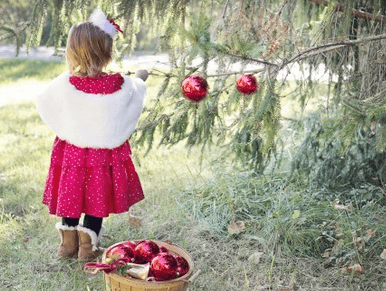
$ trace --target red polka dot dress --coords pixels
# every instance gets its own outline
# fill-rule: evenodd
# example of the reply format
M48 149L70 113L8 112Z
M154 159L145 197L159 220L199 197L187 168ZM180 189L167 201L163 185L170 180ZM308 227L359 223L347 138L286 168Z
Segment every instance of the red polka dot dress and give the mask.
M144 198L142 187L131 157L131 149L127 140L117 147L111 148L97 148L77 146L56 136L53 146L51 160L43 196L43 204L48 205L49 213L66 218L79 218L82 213L97 217L106 217L113 213L122 213L128 211L129 207L138 202ZM86 77L70 76L68 80L76 90L89 94L113 94L120 91L125 80L120 74L104 74L93 77Z

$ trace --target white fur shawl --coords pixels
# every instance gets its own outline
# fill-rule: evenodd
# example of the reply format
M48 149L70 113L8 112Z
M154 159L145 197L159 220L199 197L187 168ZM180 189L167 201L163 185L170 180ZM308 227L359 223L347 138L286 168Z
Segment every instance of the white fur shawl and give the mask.
M53 80L43 92L36 97L37 108L43 120L54 132L59 138L79 147L106 148L112 149L124 143L129 137L133 131L138 121L144 105L146 90L144 82L138 78L132 78L124 76L124 82L122 89L112 94L103 95L101 94L88 94L77 90L69 81L69 73L64 73Z

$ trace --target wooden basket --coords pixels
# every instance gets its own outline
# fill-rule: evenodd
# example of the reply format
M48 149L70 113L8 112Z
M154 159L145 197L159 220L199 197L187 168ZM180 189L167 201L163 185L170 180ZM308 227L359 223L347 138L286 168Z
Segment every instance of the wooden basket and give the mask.
M159 247L164 246L169 250L171 254L175 255L179 255L186 259L189 265L189 272L181 277L171 280L159 282L145 281L139 279L120 276L114 273L104 274L104 278L106 283L106 290L111 291L182 291L187 290L188 285L196 279L200 272L200 269L192 276L194 265L193 260L187 252L181 248L175 245L163 242L158 241L154 241ZM103 262L106 258L107 254L110 249L114 247L123 243L124 242L119 242L106 249L103 255ZM138 243L140 240L134 242Z

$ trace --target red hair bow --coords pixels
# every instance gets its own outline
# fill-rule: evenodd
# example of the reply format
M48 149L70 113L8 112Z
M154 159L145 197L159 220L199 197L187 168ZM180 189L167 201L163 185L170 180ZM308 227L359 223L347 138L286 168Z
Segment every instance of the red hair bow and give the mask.
M116 30L122 33L123 35L123 32L118 24L116 24L114 20L111 18L107 20L109 21L109 22L115 26Z

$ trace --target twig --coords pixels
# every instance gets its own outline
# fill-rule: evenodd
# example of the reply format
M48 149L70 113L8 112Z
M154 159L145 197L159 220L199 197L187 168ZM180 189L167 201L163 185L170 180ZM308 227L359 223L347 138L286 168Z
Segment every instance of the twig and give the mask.
M229 3L229 0L227 0L227 1L224 6L222 17L223 20L225 17L226 10Z
M345 100L343 100L342 103L343 105L351 109L352 110L353 110L362 115L364 114L364 113L357 109L345 102Z
M233 57L239 58L244 60L248 60L253 62L260 63L265 65L274 66L278 66L277 64L262 60L257 59L243 55L239 55L229 52L221 52L228 55L229 55Z
M362 18L368 20L372 20L377 22L381 22L386 20L386 16L382 15L377 15L366 12L361 11L354 9L352 9L352 15L357 16L355 17ZM329 4L329 2L325 0L310 0L310 2L312 2L316 4L321 4L324 6L328 6ZM345 8L342 6L338 4L333 7L333 10L341 12L344 12Z

